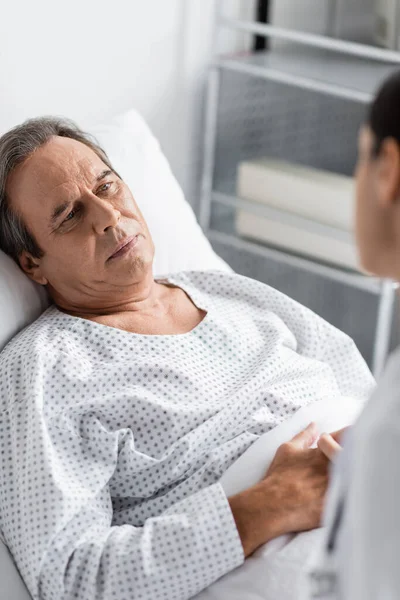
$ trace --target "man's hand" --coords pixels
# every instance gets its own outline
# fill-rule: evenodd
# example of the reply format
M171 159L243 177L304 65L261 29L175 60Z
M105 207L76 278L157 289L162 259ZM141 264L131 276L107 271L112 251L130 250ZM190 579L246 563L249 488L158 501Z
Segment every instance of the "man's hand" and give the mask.
M246 556L252 553L257 547L282 534L313 529L320 525L325 495L328 483L328 474L329 460L319 448L309 448L319 437L315 424L311 423L306 429L297 435L290 441L280 446L263 480L259 483L229 499L232 510Z
M340 443L343 433L349 428L346 427L330 434L324 433L320 436L318 443L318 447L331 462L335 458L342 449Z

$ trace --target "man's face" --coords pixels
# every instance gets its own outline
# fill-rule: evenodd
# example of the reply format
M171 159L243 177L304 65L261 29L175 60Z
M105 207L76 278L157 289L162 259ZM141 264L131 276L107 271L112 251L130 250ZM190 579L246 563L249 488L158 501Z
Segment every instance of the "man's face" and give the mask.
M369 127L363 127L360 132L359 141L359 154L356 172L356 236L361 266L368 272L381 277L396 278L396 271L398 277L398 266L396 258L399 242L397 233L399 214L399 204L398 200L399 188L399 153L397 145L392 139L384 143L380 156L375 157L373 153L374 137Z
M54 137L40 148L26 161L12 172L7 184L7 192L12 208L20 215L44 253L43 258L30 260L30 255L24 253L20 258L21 266L31 278L42 284L48 283L48 289L55 300L62 299L60 303L71 307L110 307L116 299L132 292L136 283L141 282L152 269L154 246L145 221L127 185L86 145L68 138ZM131 250L118 258L109 259L119 243L128 236L139 234L137 242Z

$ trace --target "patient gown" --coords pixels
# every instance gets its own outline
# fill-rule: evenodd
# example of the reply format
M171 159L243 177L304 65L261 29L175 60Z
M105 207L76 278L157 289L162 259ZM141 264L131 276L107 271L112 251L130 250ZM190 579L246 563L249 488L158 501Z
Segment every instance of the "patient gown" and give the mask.
M301 305L261 282L233 273L194 271L167 274L156 281L179 286L207 316L190 332L176 335L150 335L136 334L66 314L53 305L9 343L0 356L0 529L33 599L45 600L71 599L88 600L169 599L186 600L244 562L244 552L227 498L219 481L223 473L254 441L305 405L328 397L351 396L365 400L374 385L373 378L351 339Z

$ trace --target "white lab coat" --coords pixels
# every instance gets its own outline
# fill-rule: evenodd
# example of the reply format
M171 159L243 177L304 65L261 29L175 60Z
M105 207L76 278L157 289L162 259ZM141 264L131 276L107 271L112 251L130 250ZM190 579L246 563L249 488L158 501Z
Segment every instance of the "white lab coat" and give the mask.
M318 549L317 557L311 569L311 584L310 597L328 600L396 600L400 598L400 350L396 350L390 359L384 374L369 402L354 427L344 439L344 449L334 466L324 519L327 529L322 548Z

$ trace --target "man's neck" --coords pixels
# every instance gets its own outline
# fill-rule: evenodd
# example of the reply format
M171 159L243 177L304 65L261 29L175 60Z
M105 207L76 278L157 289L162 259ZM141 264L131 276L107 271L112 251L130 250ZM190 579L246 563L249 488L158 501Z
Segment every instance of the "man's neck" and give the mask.
M153 278L145 284L147 285L140 284L129 297L116 299L112 298L96 300L93 302L90 300L79 305L60 299L53 297L55 303L59 309L73 316L100 321L105 317L117 316L128 312L134 315L157 313L163 312L168 304L170 289L166 286L156 282Z

